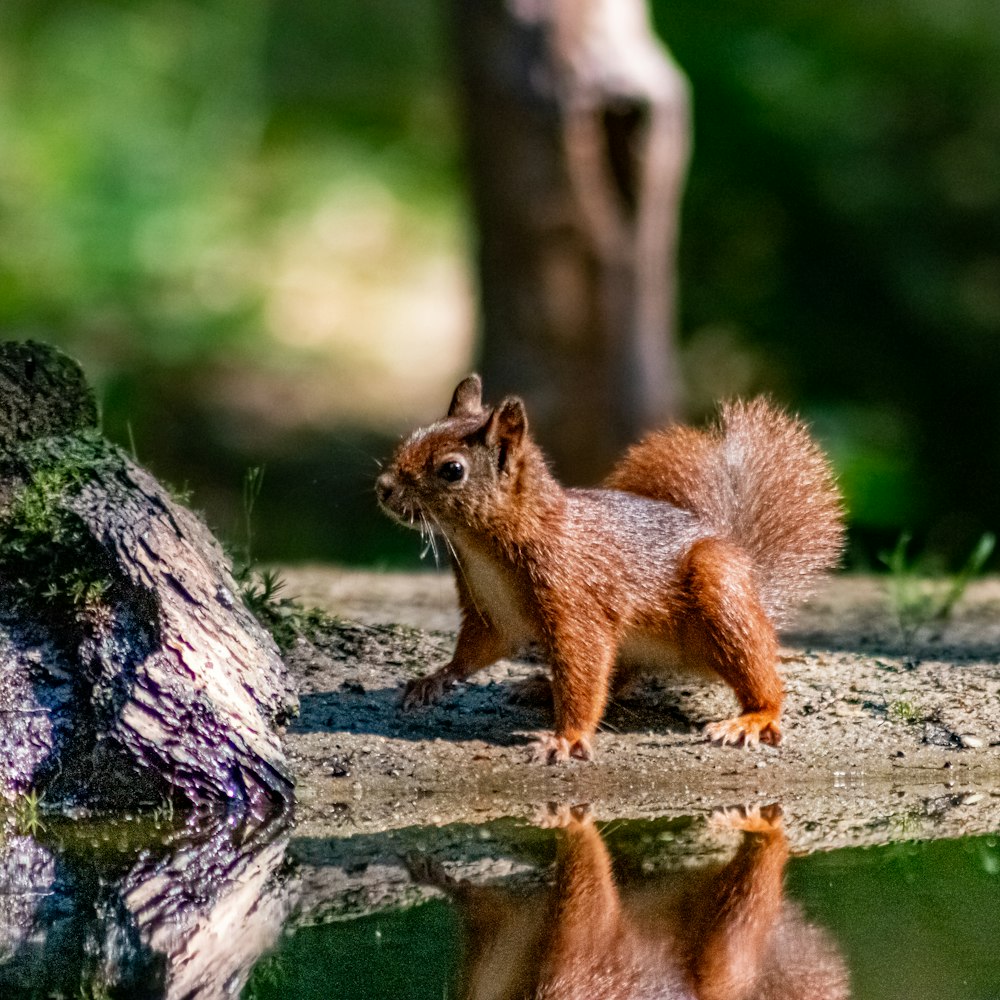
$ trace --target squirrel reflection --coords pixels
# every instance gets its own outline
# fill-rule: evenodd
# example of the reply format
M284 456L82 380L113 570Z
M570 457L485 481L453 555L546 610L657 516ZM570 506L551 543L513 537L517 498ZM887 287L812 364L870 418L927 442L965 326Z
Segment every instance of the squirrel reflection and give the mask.
M544 825L560 826L555 886L529 894L496 887L480 887L451 878L434 861L410 859L410 870L415 880L441 889L459 908L466 938L459 994L469 1000L535 1000L672 998L698 1000L831 1000L848 997L848 971L826 933L808 924L794 905L783 899L783 871L789 853L778 806L717 814L713 821L744 831L740 845L729 863L700 871L659 875L619 889L613 877L610 857L586 807L562 808L550 815Z

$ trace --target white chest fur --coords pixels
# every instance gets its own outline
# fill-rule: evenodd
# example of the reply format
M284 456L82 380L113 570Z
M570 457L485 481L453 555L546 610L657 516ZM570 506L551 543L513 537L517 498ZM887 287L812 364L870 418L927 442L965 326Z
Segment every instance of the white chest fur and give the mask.
M534 630L524 612L521 600L510 580L509 575L501 570L492 559L476 550L456 547L458 558L458 570L470 594L475 610L490 620L493 625L515 643L525 643L535 638Z

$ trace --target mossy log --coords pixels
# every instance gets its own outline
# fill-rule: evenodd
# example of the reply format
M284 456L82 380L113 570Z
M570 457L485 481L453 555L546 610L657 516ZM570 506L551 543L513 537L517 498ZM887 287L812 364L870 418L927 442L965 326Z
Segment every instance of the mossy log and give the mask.
M47 345L28 343L0 343L0 794L9 800L27 794L42 796L47 805L92 810L130 809L167 800L264 816L292 802L292 787L277 729L297 707L276 643L243 605L226 556L203 522L171 497L153 477L98 433L94 398L77 364Z

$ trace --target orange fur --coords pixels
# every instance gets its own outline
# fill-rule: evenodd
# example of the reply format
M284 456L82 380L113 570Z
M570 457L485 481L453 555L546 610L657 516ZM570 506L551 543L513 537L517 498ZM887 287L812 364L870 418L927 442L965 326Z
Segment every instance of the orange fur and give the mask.
M657 875L618 886L608 851L585 808L561 808L542 824L558 827L555 884L547 889L517 892L494 886L481 887L449 877L440 865L421 858L409 858L410 873L416 881L439 888L456 906L463 926L463 956L458 977L459 995L469 1000L539 997L561 1000L580 997L628 1000L648 997L738 1000L764 996L776 1000L847 1000L849 986L846 966L831 940L783 898L783 874L789 851L778 809L772 806L748 812L736 809L723 815L723 824L744 832L735 854L726 865Z
M778 622L815 587L816 579L838 562L843 545L842 503L826 458L812 439L806 425L779 410L764 398L722 404L717 422L704 431L678 425L652 433L628 450L606 481L607 486L664 501L692 511L722 537L733 541L751 556L760 599L771 619Z
M627 670L669 669L684 665L711 672L731 685L743 714L708 727L708 737L722 743L779 742L783 690L776 666L776 623L836 560L843 540L839 498L825 460L803 425L762 400L724 406L719 426L705 432L679 426L650 436L630 450L601 490L562 489L528 433L523 403L510 397L495 408L483 407L479 377L472 375L457 387L447 416L404 441L376 485L380 503L394 518L444 537L452 554L463 621L454 654L449 664L407 686L402 704L408 708L436 701L447 686L533 642L544 648L551 669L555 730L538 741L538 755L550 762L589 757L613 677Z

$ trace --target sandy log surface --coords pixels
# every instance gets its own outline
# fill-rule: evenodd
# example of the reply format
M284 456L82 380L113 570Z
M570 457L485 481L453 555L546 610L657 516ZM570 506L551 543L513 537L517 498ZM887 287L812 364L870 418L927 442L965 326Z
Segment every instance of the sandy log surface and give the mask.
M287 660L301 692L301 716L288 727L287 751L298 780L298 838L329 838L332 827L350 837L423 826L531 816L547 802L588 802L599 819L700 815L738 804L782 803L792 844L798 851L880 843L904 837L954 836L1000 830L1000 579L974 582L947 623L929 622L904 636L882 579L860 576L836 577L783 635L781 657L788 692L781 747L746 750L707 744L700 732L705 723L735 712L729 689L686 677L645 682L609 708L591 762L548 767L532 761L529 743L551 723L544 708L511 703L510 684L538 672L538 663L502 661L453 689L439 706L405 714L397 709L403 682L443 663L450 654L458 621L451 576L437 573L376 574L317 567L283 569L288 593L343 620L298 641Z

